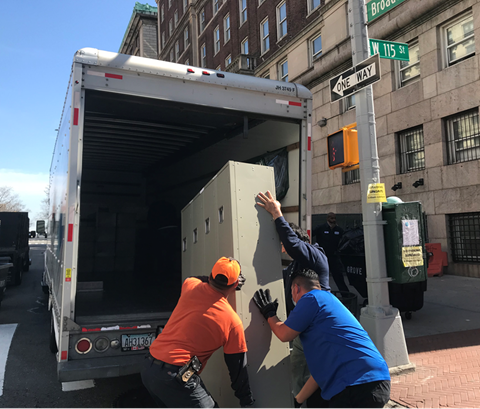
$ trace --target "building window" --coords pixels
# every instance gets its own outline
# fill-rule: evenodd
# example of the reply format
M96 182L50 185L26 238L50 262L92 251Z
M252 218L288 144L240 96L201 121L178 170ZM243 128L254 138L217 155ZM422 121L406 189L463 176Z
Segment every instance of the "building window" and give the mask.
M174 52L173 48L171 49L170 50L170 60L168 61L173 62L174 62Z
M168 0L168 8L170 8L172 4L172 0Z
M480 262L480 212L471 213L453 214L449 215L449 224L450 242L452 253L453 262Z
M179 42L178 39L175 43L175 62L177 62L179 58L180 54Z
M241 25L247 21L247 0L239 0L240 10L240 25Z
M355 94L351 94L343 99L343 112L346 112L356 107Z
M226 68L231 64L232 60L231 55L228 55L225 60L225 66Z
M452 24L446 26L444 30L445 34L446 50L446 65L450 66L475 54L475 46L474 29L473 16L470 14L457 20Z
M425 169L425 159L424 144L423 127L419 126L408 130L403 131L398 134L399 138L400 152L400 173L406 173Z
M186 59L184 64L187 65L189 65L189 59Z
M288 61L286 60L279 64L279 76L281 81L288 82Z
M184 0L183 3L183 9L184 15L188 7L188 0Z
M206 46L204 43L201 47L201 67L205 68L206 66Z
M241 53L247 55L248 55L249 51L248 42L248 37L247 37L242 41L241 46Z
M417 43L409 46L409 61L399 61L399 86L402 87L416 81L420 78L420 71L419 48L419 44Z
M217 26L214 30L214 53L217 54L220 50L220 35L219 26Z
M361 182L360 181L360 170L358 169L353 169L355 170L351 170L344 173L344 184L347 185L357 183Z
M322 44L321 35L318 35L318 36L312 39L311 42L311 60L312 62L321 56L322 52Z
M268 18L267 18L260 24L261 28L261 34L262 38L261 47L261 52L262 54L269 50L270 46L269 45L269 29Z
M164 20L164 13L165 15L164 10L164 6L162 3L160 15L161 17L161 22L165 21Z
M268 71L262 75L262 78L269 79L270 79L270 72Z
M230 39L231 34L230 23L230 17L228 13L224 18L224 43L227 43Z
M199 24L200 32L200 33L204 31L206 25L205 22L206 22L205 17L205 11L203 7L199 14L199 18L200 26Z
M169 21L169 36L171 36L173 29L173 23L171 18Z
M448 149L448 163L451 164L463 162L480 159L480 139L479 118L478 107L476 109L464 112L450 117L446 119L446 125Z
M178 10L175 10L174 15L174 26L177 27L178 23Z
M162 48L163 49L165 45L165 32L162 32L161 36Z
M186 50L190 43L189 40L189 27L187 26L184 31L184 50L185 48Z
M277 6L277 25L278 39L280 39L283 37L287 34L287 27L286 6L286 2L284 1Z
M321 3L320 0L306 0L308 1L309 13L313 11L320 6Z
M217 66L215 70L217 71L221 71L221 65Z
M215 15L218 11L220 7L220 0L213 0L213 14Z

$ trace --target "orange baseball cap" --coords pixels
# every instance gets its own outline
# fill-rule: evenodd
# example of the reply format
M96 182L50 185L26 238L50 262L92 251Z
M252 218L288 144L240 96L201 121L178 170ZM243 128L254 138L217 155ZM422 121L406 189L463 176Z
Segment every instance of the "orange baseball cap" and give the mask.
M214 264L212 271L212 278L220 283L226 285L230 285L234 284L237 280L241 271L239 263L235 260L231 260L226 257L222 257Z

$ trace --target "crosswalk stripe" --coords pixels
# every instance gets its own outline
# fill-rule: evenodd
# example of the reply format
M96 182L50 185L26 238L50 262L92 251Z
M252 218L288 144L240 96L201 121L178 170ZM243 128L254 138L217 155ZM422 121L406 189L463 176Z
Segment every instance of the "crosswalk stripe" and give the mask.
M8 354L12 339L17 326L17 324L5 324L0 326L0 345L2 345L2 348L0 348L0 396L4 395L3 394L3 388L5 377L5 371Z

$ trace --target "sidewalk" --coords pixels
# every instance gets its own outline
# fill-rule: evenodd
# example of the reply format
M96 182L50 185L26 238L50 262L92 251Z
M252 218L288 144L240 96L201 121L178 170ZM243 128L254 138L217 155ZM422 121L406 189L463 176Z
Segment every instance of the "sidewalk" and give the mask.
M402 320L410 362L416 365L416 370L407 374L392 376L391 400L386 407L438 408L445 407L480 408L480 279L447 275L428 278L427 289L424 295L424 305L422 309L412 313L412 318L407 321L402 313ZM359 304L363 303L363 298L350 286L350 290L358 295Z

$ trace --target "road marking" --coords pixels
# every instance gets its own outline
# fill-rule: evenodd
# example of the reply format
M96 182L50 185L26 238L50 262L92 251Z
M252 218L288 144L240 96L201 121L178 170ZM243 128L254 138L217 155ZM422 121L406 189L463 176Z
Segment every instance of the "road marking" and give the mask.
M0 396L4 395L3 394L3 388L5 377L5 371L8 354L12 339L16 329L17 324L5 324L0 326L0 344L3 348L0 348Z
M62 382L62 390L63 392L67 392L76 390L80 390L95 387L95 385L94 380L86 380L82 381Z

